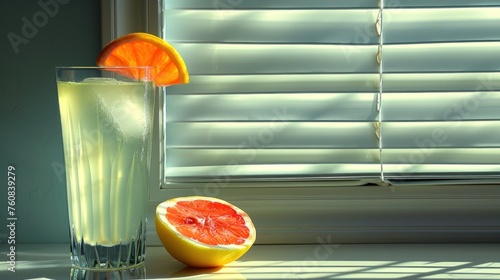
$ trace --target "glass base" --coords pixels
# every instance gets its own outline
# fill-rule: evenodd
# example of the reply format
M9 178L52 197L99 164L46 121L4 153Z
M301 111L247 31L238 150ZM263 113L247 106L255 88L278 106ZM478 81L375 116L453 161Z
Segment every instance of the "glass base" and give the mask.
M78 239L74 226L71 227L70 234L70 247L72 267L84 270L112 270L132 268L144 263L146 255L146 230L145 221L138 224L138 227L129 234L136 237L130 239L126 243L122 241L113 245L94 243L90 243L81 236Z
M103 270L83 269L75 267L71 268L70 277L71 280L118 280L141 279L146 279L146 269L143 263L137 266L125 269Z
M118 244L113 246L93 245L83 243L72 242L71 246L71 257L73 268L84 270L116 270L136 267L142 264L145 260L145 243L143 239L138 239L126 244Z

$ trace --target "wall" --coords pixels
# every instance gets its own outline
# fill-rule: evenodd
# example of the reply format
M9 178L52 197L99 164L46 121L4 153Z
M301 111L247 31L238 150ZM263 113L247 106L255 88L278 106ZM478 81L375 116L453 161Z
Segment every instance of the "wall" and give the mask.
M93 66L101 47L100 36L100 0L22 0L10 1L0 0L0 178L0 243L6 243L10 234L7 227L2 224L7 224L7 167L12 164L15 168L16 183L15 206L16 243L63 243L69 241L68 232L67 209L61 132L58 109L54 67L76 65Z

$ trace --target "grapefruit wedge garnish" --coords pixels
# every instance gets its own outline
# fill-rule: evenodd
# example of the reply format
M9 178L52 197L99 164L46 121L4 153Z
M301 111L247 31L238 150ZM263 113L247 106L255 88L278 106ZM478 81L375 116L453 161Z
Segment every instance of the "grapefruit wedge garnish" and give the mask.
M114 40L104 47L98 57L96 62L98 66L151 66L156 67L154 78L155 85L160 86L167 86L175 84L183 84L189 82L189 75L183 59L176 49L164 40L151 34L145 33L130 33ZM144 73L136 72L121 73L126 75L141 79Z
M191 196L170 199L159 204L156 209L155 225L159 238L170 255L190 267L219 267L236 260L248 251L255 241L256 235L256 230L250 218L244 211L229 203L220 199L210 197Z

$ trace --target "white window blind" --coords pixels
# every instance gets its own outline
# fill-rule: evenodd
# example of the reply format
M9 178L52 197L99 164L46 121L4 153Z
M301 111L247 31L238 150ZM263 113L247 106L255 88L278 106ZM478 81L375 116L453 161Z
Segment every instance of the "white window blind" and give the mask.
M381 155L385 179L397 184L400 180L416 183L451 183L492 182L499 178L500 172L500 31L500 1L401 1L398 7L386 7L383 12L382 82Z
M442 1L320 0L297 1L259 0L224 0L208 1L164 0L162 4L162 36L179 50L191 73L191 84L165 88L164 102L163 177L167 184L247 183L258 181L260 186L322 185L327 181L329 186L462 183L493 183L500 175L500 1Z

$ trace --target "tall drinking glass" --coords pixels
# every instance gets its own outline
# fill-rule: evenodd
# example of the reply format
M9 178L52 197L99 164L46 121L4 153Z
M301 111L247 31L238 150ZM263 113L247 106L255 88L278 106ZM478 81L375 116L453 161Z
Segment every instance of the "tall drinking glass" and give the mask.
M154 100L153 67L57 67L56 72L58 96L63 139L70 231L70 245L72 265L77 268L103 270L128 268L141 265L145 259L146 215L147 209Z

